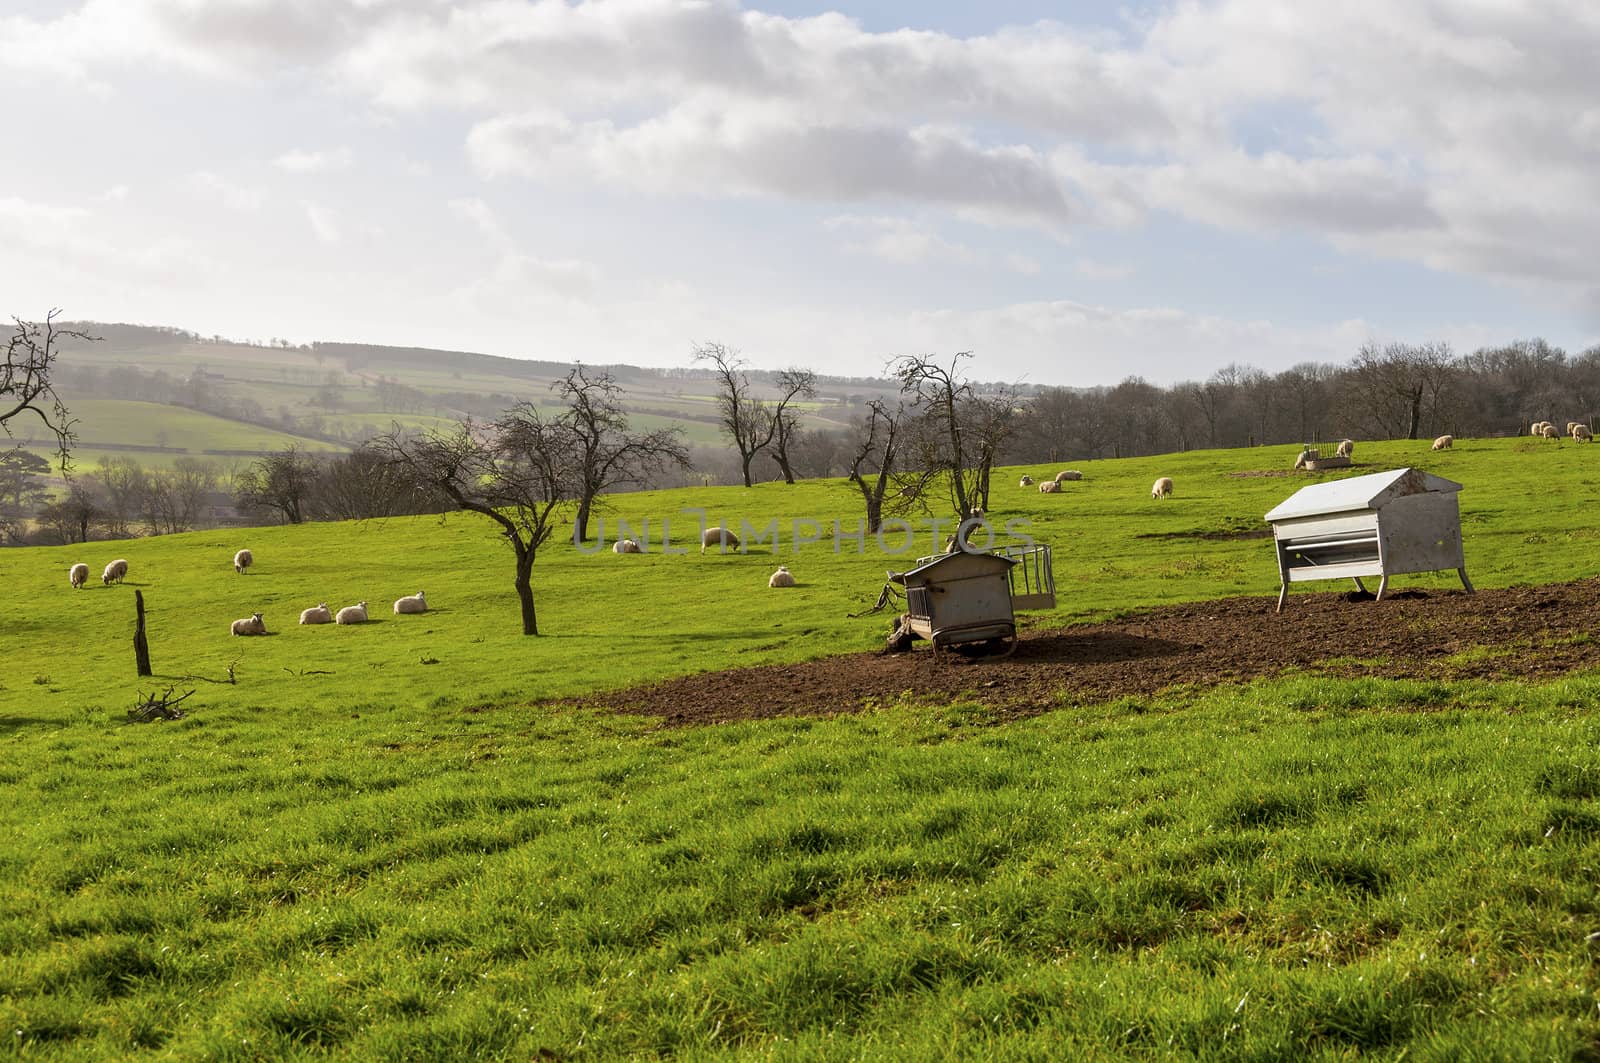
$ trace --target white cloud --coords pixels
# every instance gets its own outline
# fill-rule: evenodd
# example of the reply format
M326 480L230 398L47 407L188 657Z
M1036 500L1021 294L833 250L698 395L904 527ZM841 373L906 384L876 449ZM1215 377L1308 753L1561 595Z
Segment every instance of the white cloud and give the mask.
M259 188L237 184L211 171L201 170L191 174L188 179L193 186L230 209L240 211L254 211L259 209L265 200L265 192Z
M1073 267L1076 273L1088 279L1101 280L1125 280L1134 275L1136 268L1131 264L1119 262L1108 262L1085 258L1079 258L1074 262Z
M296 174L308 174L349 169L353 162L353 155L349 148L342 147L329 150L312 151L295 148L273 159L273 165L284 172Z
M325 245L338 245L344 240L344 231L337 213L322 205L307 201L301 204L312 231L317 240Z

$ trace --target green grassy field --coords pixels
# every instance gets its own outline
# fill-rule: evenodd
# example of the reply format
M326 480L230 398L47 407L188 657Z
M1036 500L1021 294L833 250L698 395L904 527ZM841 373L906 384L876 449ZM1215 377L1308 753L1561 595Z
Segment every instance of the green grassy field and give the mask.
M933 549L931 531L901 556L830 535L860 515L851 486L833 482L622 495L606 519L650 520L654 553L638 558L549 546L534 574L545 638L519 637L508 553L485 521L465 514L0 552L13 603L0 618L8 668L0 676L7 837L0 919L0 1016L11 1053L38 1058L585 1058L732 1054L794 1059L1233 1057L1594 1058L1600 1051L1600 718L1600 675L1533 683L1396 682L1298 677L1087 705L1064 693L1057 712L1002 726L980 705L885 704L866 714L663 731L650 720L530 703L670 675L877 647L886 621L845 617L871 603L887 569ZM1060 497L997 481L990 513L1055 546L1060 608L1032 622L1058 624L1170 602L1277 590L1270 543L1181 536L1261 527L1260 516L1305 480L1239 474L1287 467L1294 447L1091 462ZM1359 445L1360 473L1412 463L1460 482L1468 569L1481 587L1592 576L1600 555L1582 519L1600 496L1600 449L1470 439L1439 455L1407 441ZM681 547L692 537L695 507L721 522L779 523L781 540L736 557L661 554L662 517ZM184 721L127 724L138 692L194 689ZM350 628L296 626L300 608L369 600L375 622ZM132 676L132 589L146 594L155 681ZM128 557L128 585L70 590L66 567ZM229 620L264 611L271 637L230 638ZM394 617L388 602L423 587L435 611ZM802 586L780 594L764 584L778 562L793 568ZM792 551L790 529L808 519L830 534ZM257 567L236 577L228 560L239 545L255 550ZM1401 577L1399 587L1453 587L1452 575ZM1155 475L1176 479L1174 499L1148 498Z

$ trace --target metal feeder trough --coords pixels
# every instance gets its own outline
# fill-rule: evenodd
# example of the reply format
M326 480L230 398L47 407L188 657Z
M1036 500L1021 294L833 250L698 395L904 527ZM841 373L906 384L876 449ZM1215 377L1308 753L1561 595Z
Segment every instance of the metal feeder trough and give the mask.
M1384 598L1390 575L1456 569L1468 593L1474 591L1465 570L1457 494L1462 485L1412 467L1304 487L1264 516L1273 527L1281 584L1277 608L1281 612L1291 583L1312 580L1351 578L1364 593L1363 576L1379 576L1378 600Z
M979 647L1004 656L1015 651L1017 640L1015 611L1055 607L1051 548L1045 544L1022 547L1005 547L989 552L959 550L918 560L913 568L903 573L888 573L890 582L904 586L907 607L889 643L905 650L916 637L929 640L936 652L956 645Z

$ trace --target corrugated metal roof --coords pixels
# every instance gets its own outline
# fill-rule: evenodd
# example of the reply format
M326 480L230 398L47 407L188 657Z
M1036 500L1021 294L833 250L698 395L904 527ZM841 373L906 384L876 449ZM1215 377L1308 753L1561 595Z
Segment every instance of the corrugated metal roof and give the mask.
M1412 468L1405 468L1306 486L1298 491L1264 516L1268 522L1312 516L1379 509L1395 498L1430 492L1460 492L1462 484Z

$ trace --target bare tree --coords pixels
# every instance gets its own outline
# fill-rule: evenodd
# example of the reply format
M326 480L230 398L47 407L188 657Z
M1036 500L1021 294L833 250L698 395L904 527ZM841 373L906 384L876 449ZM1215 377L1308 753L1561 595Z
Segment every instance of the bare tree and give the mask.
M114 457L103 461L98 472L88 478L99 485L103 496L104 520L108 534L114 537L124 537L131 534L131 525L141 514L149 478L147 473L137 461L124 457Z
M924 504L924 492L934 474L926 470L911 470L902 468L902 453L907 444L908 412L903 404L891 409L884 400L874 399L868 402L866 414L856 422L847 479L856 485L863 498L868 533L878 532L886 515L905 511Z
M601 371L592 376L579 364L554 386L568 407L555 426L571 433L576 462L576 511L574 517L574 543L587 541L589 518L600 494L622 485L643 485L650 477L669 467L690 468L688 452L678 428L665 428L645 433L631 433L628 428L628 418L621 405L619 389L609 372Z
M14 329L6 345L4 362L0 366L0 425L9 437L14 438L12 419L25 412L33 412L54 438L61 467L64 472L69 468L71 444L75 441L74 421L54 390L53 375L60 352L59 345L65 338L92 342L95 338L77 330L57 329L54 321L62 311L52 308L42 323L28 322L13 317Z
M450 500L441 494L419 491L402 472L370 447L364 446L349 454L335 457L322 464L318 471L310 509L318 519L342 520L374 518L435 512L454 507Z
M1416 346L1396 343L1380 348L1371 343L1363 345L1352 365L1347 384L1351 412L1361 417L1383 437L1417 439L1426 422L1430 436L1444 410L1445 399L1457 372L1455 361L1447 344L1438 343Z
M976 510L987 508L990 472L999 453L1015 427L1016 396L1010 388L993 395L980 395L960 373L960 364L972 352L959 352L943 365L929 356L903 356L890 363L890 371L901 383L902 393L909 397L922 425L917 437L918 467L945 476L951 502L957 516L965 518Z
M304 522L318 475L317 460L292 444L284 449L258 461L238 475L235 480L236 503L243 509L261 512L276 512L290 525Z
M88 542L94 525L100 519L101 511L90 488L80 481L70 487L66 496L41 508L37 515L39 522L55 531L62 543Z
M443 493L461 510L477 513L497 523L515 556L515 588L520 607L523 635L540 635L530 575L539 549L553 533L559 512L574 497L571 471L575 466L571 432L542 418L537 408L523 403L486 427L467 422L452 431L408 438L396 432L373 441L371 446L403 472L421 490Z
M779 373L778 382L782 395L773 409L771 415L774 432L772 443L773 457L783 474L786 483L793 484L795 480L791 459L790 450L798 429L798 417L792 408L792 403L798 398L812 398L816 396L815 371L790 367Z
M740 457L744 486L752 486L751 465L756 455L770 445L778 429L778 423L764 402L751 396L749 382L744 370L745 362L736 351L720 343L705 343L696 348L693 359L711 363L718 389L717 400L721 430L733 443Z

